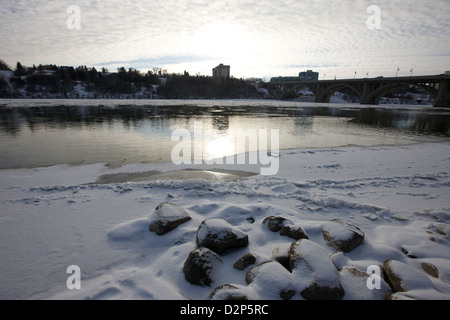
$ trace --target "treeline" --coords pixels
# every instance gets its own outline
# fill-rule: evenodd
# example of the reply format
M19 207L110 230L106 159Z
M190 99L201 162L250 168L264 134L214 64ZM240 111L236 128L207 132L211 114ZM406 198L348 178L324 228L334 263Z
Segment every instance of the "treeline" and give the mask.
M186 73L182 75L173 74L167 76L165 84L158 88L158 94L169 99L211 99L215 98L219 99L262 98L263 94L256 89L255 82L243 79L229 78L214 79L208 76L190 76Z
M42 65L27 67L18 62L13 69L0 59L0 98L146 98L186 99L237 98L262 98L262 93L257 90L253 81L231 78L216 80L207 76L191 76L186 72L182 74L168 74L167 71L156 68L145 73L133 68L127 69L123 67L118 68L116 72L111 72L104 68L98 70L94 67L89 68L85 66L74 67L70 66Z
M74 67L70 66L42 65L27 67L18 62L13 71L7 64L0 60L0 70L9 71L9 78L4 72L0 76L0 95L3 97L9 97L13 98L24 95L34 97L38 94L45 96L53 95L60 98L69 97L73 97L74 94L86 92L89 97L104 96L109 94L112 97L116 97L121 94L134 94L142 90L143 87L152 90L154 85L159 85L159 77L151 71L144 73L132 68L126 70L123 66L113 73L104 68L98 70L94 67L90 68L83 66ZM89 93L95 93L90 96Z

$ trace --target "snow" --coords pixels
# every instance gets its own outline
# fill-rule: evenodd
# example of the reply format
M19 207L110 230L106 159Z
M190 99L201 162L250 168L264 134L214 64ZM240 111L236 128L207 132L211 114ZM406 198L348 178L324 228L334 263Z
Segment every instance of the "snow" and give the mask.
M261 224L267 216L282 216L303 229L309 238L311 248L305 248L314 256L314 248L320 247L320 252L329 255L345 291L344 299L382 299L384 295L366 288L366 282L353 277L349 267L365 272L370 265L382 266L386 260L391 259L409 267L404 269L405 277L420 273L420 279L409 282L408 291L394 294L395 298L450 299L450 169L450 143L445 140L435 143L412 144L404 146L354 147L280 151L279 172L273 176L256 175L231 181L212 181L204 178L175 180L172 174L156 180L99 184L96 180L106 174L147 172L155 170L166 172L188 168L165 163L127 165L119 168L109 168L103 164L76 166L62 165L29 169L0 170L0 177L0 299L207 299L214 288L229 283L252 299L278 299L281 283L288 283L293 274L274 263L267 264L253 284L246 284L245 274L254 264L241 271L233 268L233 263L249 251L258 256L258 262L272 260L272 252L283 252L294 240L269 230ZM205 219L222 219L249 236L249 244L243 248L227 250L221 257L223 263L215 273L211 287L196 286L187 282L182 271L183 265L190 252L196 249L196 231ZM359 227L365 234L364 241L350 253L340 253L326 244L321 233L329 220L340 219ZM185 209L192 219L160 237L148 230L155 208L162 202L174 203ZM66 285L68 277L67 266L78 265L81 271L81 290L69 290ZM239 170L259 173L259 168L248 165L220 166L216 169ZM432 264L440 271L436 279L424 272L420 265L425 262ZM316 273L325 268L321 263L322 256L313 263ZM196 169L212 170L210 165L191 165ZM296 278L296 287L307 284ZM298 292L291 299L303 299Z

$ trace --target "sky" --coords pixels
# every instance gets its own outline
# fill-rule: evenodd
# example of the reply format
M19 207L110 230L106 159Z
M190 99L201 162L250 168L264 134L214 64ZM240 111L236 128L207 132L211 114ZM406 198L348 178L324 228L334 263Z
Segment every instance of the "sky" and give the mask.
M0 0L0 58L14 68L18 60L24 65L52 64L76 67L82 65L116 71L118 67L135 68L144 72L157 68L165 69L170 73L188 72L192 75L212 75L212 69L220 63L231 65L231 75L238 78L256 77L268 80L274 76L296 76L299 72L311 69L320 73L319 79L389 76L429 75L442 73L450 69L450 0L442 0L219 0L145 0L141 1L97 0L44 1L40 0Z

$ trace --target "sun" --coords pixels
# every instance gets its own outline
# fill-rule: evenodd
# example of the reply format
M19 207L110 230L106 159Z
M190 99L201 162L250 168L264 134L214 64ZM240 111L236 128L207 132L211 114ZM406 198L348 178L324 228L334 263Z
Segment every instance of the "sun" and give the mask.
M194 38L191 50L194 50L198 54L208 56L214 58L225 58L233 60L241 55L248 53L251 48L251 39L245 29L226 21L219 21L203 26L198 32Z

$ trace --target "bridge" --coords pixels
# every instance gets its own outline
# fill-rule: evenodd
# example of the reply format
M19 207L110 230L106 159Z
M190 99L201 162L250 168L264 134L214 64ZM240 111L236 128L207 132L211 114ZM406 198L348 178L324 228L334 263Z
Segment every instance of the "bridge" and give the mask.
M276 88L280 89L284 95L295 97L301 89L307 88L314 93L315 98L315 102L329 102L332 95L336 92L345 87L349 88L359 96L361 104L378 105L381 98L390 93L401 88L407 88L412 85L424 89L434 100L433 107L450 107L450 74L442 74L440 75L399 77L384 77L356 79L328 80L306 81L279 81L283 78L274 78L279 80L265 83L267 89L272 89Z

